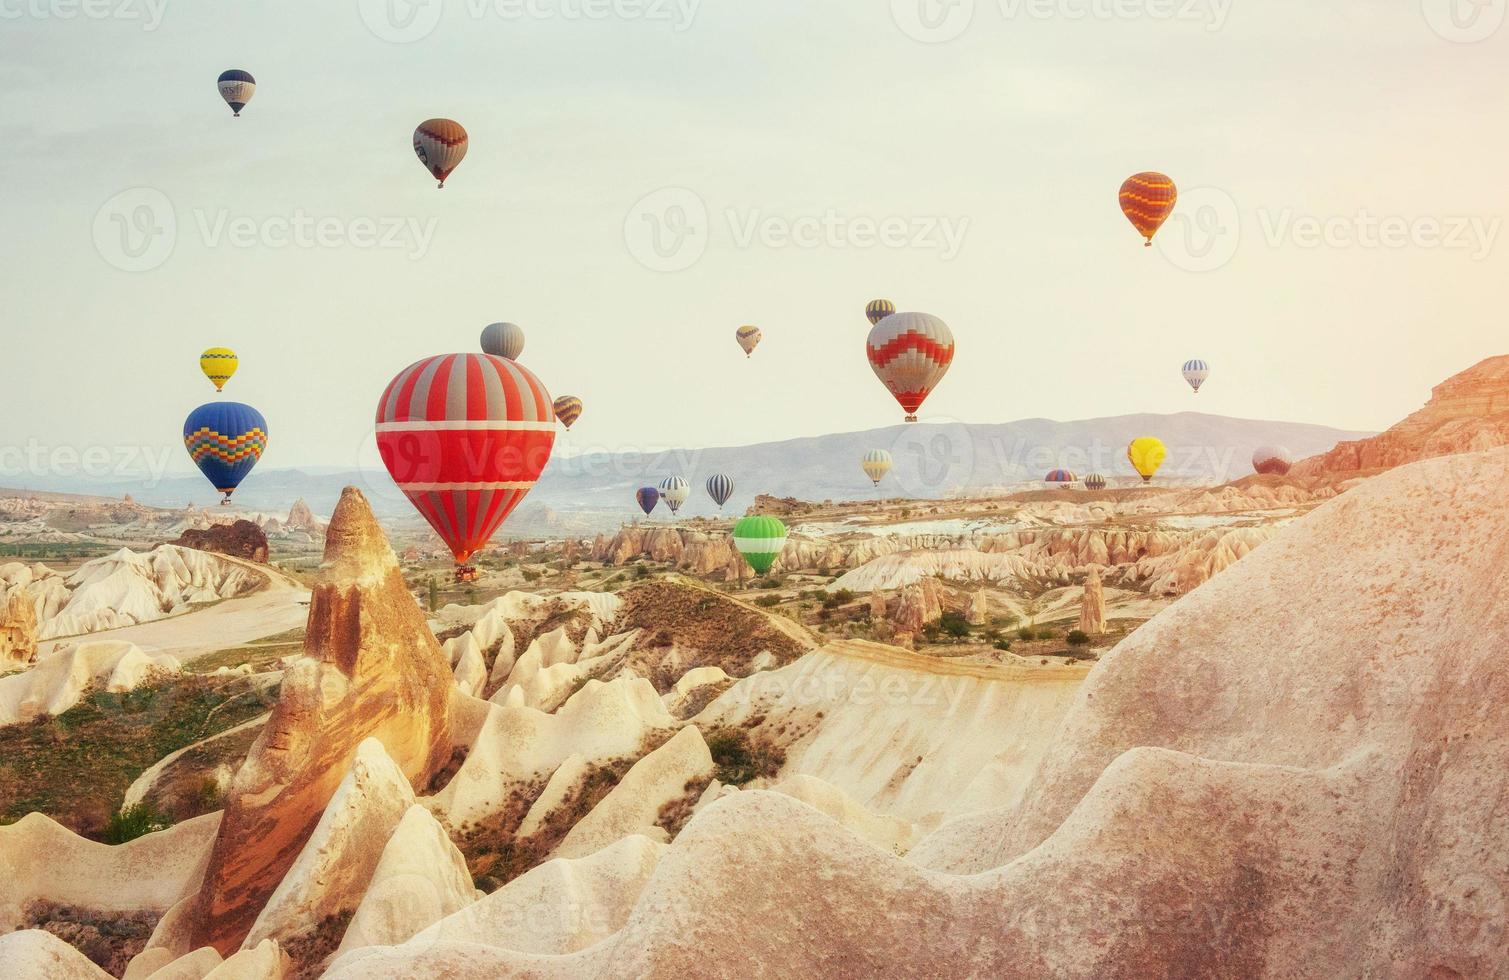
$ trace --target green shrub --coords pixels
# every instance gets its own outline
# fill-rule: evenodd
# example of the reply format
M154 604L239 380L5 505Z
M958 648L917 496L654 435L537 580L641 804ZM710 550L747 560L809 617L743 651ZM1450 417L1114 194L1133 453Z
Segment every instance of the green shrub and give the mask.
M855 597L853 591L846 589L840 589L828 594L823 600L823 607L826 609L833 609L849 603L853 601Z
M1024 642L1029 642L1035 640L1037 636L1036 632L1031 627L1025 626L1018 629L1016 634L1018 639Z
M780 596L776 595L766 595L758 597L754 601L755 605L766 608L770 608L778 605L782 601Z
M970 632L970 626L965 616L958 612L950 611L943 614L938 622L943 632L953 638L958 639L968 636Z
M746 730L734 728L722 728L712 731L707 738L707 745L716 767L715 778L727 785L744 785L757 778L775 776L785 761L785 753L778 748L753 739Z
M103 832L104 842L108 844L121 844L155 832L167 829L171 824L171 819L147 802L142 802L122 809L111 816Z
M1087 646L1090 641L1090 637L1084 632L1075 628L1069 632L1066 637L1066 642L1072 647L1080 647Z
M1001 651L1010 651L1012 643L1012 641L1008 639L1002 639L995 641L994 648Z

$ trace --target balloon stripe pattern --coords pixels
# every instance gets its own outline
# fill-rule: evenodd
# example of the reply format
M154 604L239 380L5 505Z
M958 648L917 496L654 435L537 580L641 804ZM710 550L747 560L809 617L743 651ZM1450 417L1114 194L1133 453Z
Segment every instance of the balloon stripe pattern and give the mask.
M217 391L222 391L224 386L235 373L238 367L238 358L234 351L221 347L206 349L200 356L200 369L214 385Z
M1146 246L1151 246L1153 238L1171 214L1177 202L1177 189L1173 181L1165 175L1157 172L1143 172L1128 178L1120 188L1119 201L1124 214L1146 241Z
M1072 484L1077 482L1077 477L1073 472L1066 469L1056 469L1049 472L1045 478L1045 482L1052 484Z
M268 425L260 412L250 406L234 402L213 402L196 408L186 419L183 429L184 444L191 458L214 487L228 498L251 471L265 451L268 444Z
M469 138L465 129L456 121L444 118L434 118L425 121L416 128L413 135L413 147L420 161L443 188L445 180L463 160L469 147Z
M492 323L484 328L481 337L481 347L484 353L516 360L522 353L525 342L525 332L516 324L506 322Z
M1193 359L1183 364L1182 373L1185 379L1197 394L1210 375L1211 369L1205 361L1197 359Z
M767 516L748 516L736 521L733 530L733 544L757 574L766 574L784 549L787 538L787 530L784 524L776 518Z
M636 491L636 500L645 515L649 515L658 504L660 497L658 489L652 486L645 486Z
M1098 473L1090 473L1085 477L1083 482L1086 489L1097 492L1103 490L1107 487L1107 481L1105 477Z
M762 333L759 328L751 325L740 326L736 331L736 341L747 356L751 356L753 351L758 345L762 339Z
M733 480L726 475L721 473L710 476L706 483L706 489L708 494L721 509L733 493L735 488Z
M867 342L867 356L876 375L895 397L907 414L907 421L915 421L918 409L947 372L955 353L954 337L948 327L940 318L922 313L897 313L883 319L871 329Z
M556 433L551 397L537 377L516 362L487 354L460 353L428 357L399 372L382 395L376 415L377 443L384 462L396 484L451 549L459 564L480 549L530 490L549 459Z
M256 86L253 76L244 70L232 69L221 73L217 80L218 91L233 112L233 116L239 117L241 111L253 96Z
M565 395L554 400L553 407L556 416L565 426L568 431L583 413L583 403L580 397Z
M865 454L861 462L863 471L877 487L883 478L891 470L893 463L892 456L888 451L881 449L872 449Z
M659 485L658 490L660 496L665 502L674 516L689 497L690 485L687 480L679 476L665 478Z
M889 300L883 299L878 299L870 302L866 308L866 316L872 327L887 316L894 314L896 310L895 304Z

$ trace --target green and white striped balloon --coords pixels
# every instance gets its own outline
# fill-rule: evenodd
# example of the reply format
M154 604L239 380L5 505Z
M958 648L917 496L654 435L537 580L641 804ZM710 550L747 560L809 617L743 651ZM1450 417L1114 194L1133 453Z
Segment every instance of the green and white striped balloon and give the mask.
M766 574L783 549L787 538L787 529L780 520L769 516L746 516L736 522L733 529L733 544L757 574Z

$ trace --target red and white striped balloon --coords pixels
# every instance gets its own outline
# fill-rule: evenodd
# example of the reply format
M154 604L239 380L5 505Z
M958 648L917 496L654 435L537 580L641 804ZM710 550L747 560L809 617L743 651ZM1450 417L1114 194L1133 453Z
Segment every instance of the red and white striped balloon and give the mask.
M413 147L418 158L443 189L446 179L459 165L466 155L469 145L469 138L465 129L456 121L444 118L432 118L421 123L415 130L413 136Z
M948 326L938 317L923 313L899 312L885 317L873 326L868 337L866 350L869 361L878 378L893 394L906 412L906 422L916 421L918 409L948 371L955 352L954 338Z
M462 353L428 357L399 372L383 393L376 415L377 442L384 464L397 485L450 548L459 564L483 547L535 483L550 456L556 432L551 396L536 376L517 362L488 354Z

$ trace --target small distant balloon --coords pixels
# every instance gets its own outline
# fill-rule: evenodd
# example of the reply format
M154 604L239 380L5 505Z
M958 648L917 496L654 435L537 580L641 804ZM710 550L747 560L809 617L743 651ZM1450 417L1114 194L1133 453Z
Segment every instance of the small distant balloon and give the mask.
M1078 478L1072 471L1065 469L1055 469L1046 474L1045 478L1045 482L1056 488L1071 486L1078 482Z
M1089 473L1084 479L1083 483L1086 489L1092 491L1096 492L1104 490L1107 486L1107 481L1105 477L1098 473Z
M1167 453L1166 447L1159 439L1152 437L1142 437L1134 440L1129 445L1127 455L1130 463L1145 483L1150 482L1165 460Z
M1211 372L1210 366L1205 361L1197 359L1188 360L1183 366L1182 373L1186 381L1192 388L1197 395L1201 388L1209 377Z
M871 301L866 307L865 314L872 327L887 316L895 313L897 309L892 301L885 299L877 299Z
M740 326L736 331L736 341L747 356L751 356L753 351L762 340L762 333L758 327L751 325Z
M707 492L721 510L723 506L732 495L735 487L733 480L725 474L720 473L710 476L706 482L706 488Z
M224 386L235 373L238 367L238 357L233 350L223 347L213 347L204 351L200 356L200 367L202 372L214 385L217 391L222 391Z
M736 548L755 572L762 575L767 573L784 548L787 537L787 529L779 519L768 516L746 516L736 522L733 529L733 542Z
M232 110L234 117L239 117L242 110L251 99L257 86L251 73L238 69L231 69L221 73L217 81L217 88L222 98Z
M649 515L659 503L660 497L658 489L653 486L640 487L636 492L636 500L645 515Z
M1255 471L1260 474L1267 475L1288 475L1293 465L1292 455L1287 448L1279 446L1263 446L1255 451L1252 458L1252 464Z
M907 312L891 314L873 326L867 338L866 353L872 369L906 412L905 421L916 422L918 409L947 372L955 353L954 337L946 323L938 317L923 313Z
M866 476L871 479L873 484L877 487L881 481L889 472L893 465L892 455L888 451L881 449L872 449L864 454L861 461L862 468Z
M197 467L216 489L223 494L222 504L228 504L233 493L258 462L268 443L268 426L262 414L251 406L235 402L218 401L199 406L190 413L183 426L183 437L186 449Z
M564 395L555 399L553 406L556 416L565 426L568 431L581 415L583 410L583 402L578 396Z
M1177 202L1177 189L1173 181L1166 175L1155 172L1143 172L1128 178L1121 187L1119 195L1120 205L1126 217L1146 240L1145 247L1151 247L1153 238L1171 214Z
M484 353L516 361L522 353L525 342L524 331L516 324L509 322L491 323L483 329L481 336L481 348Z
M414 152L430 174L438 180L438 187L443 188L446 179L459 165L466 155L469 144L468 133L458 122L445 118L434 118L422 122L415 130L413 136Z
M690 486L687 480L679 476L667 477L660 483L658 489L660 495L674 516L689 497Z

